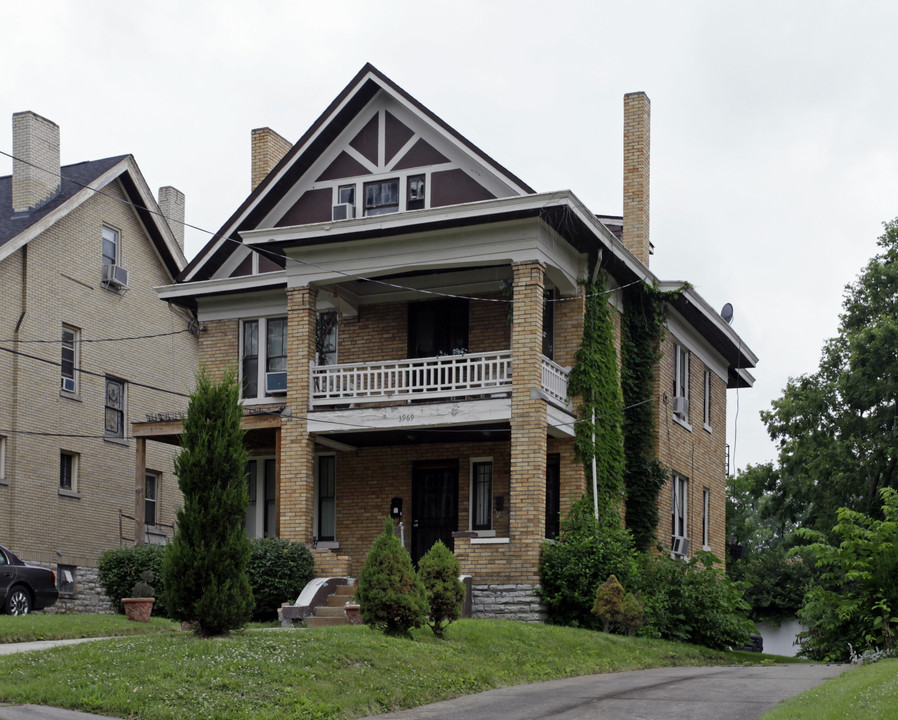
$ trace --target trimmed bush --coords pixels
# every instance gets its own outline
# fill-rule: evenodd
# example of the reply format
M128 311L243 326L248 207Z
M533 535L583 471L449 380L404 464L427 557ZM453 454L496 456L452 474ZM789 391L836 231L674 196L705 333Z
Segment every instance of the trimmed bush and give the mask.
M413 567L410 556L394 533L393 520L386 518L383 531L375 540L360 571L356 596L361 606L362 618L365 623L391 634L406 635L411 627L422 627L428 611L428 605L425 590Z
M549 623L598 629L602 624L592 612L598 586L610 575L615 575L625 587L639 588L639 565L630 533L621 527L620 519L611 511L595 520L591 496L585 496L576 502L562 524L559 542L548 542L543 545L540 567L541 587L540 594L547 607Z
M609 633L614 625L618 625L622 619L622 605L624 594L624 588L615 576L611 575L597 590L595 603L592 612L601 620L604 632Z
M459 578L461 570L460 564L454 553L447 548L442 541L438 540L419 561L418 575L425 589L430 610L427 622L436 636L442 638L446 627L461 616L461 608L465 590Z
M135 584L141 581L143 573L148 571L153 573L156 592L161 596L162 590L161 569L165 550L164 546L147 544L139 546L124 546L107 550L100 554L98 565L98 578L101 586L119 614L125 612L120 598L132 597ZM159 616L167 616L167 609L158 597L153 611Z
M314 563L313 556L305 544L278 538L258 538L250 540L250 555L247 567L250 585L255 602L253 619L257 621L276 620L277 610L283 602L294 602L303 588L313 577Z

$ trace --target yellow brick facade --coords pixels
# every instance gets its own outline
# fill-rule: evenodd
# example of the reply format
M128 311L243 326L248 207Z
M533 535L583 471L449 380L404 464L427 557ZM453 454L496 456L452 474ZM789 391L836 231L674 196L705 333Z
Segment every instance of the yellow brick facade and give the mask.
M0 484L0 538L24 559L49 565L95 566L99 552L134 537L134 521L124 520L120 534L120 513L135 515L135 442L104 439L105 375L126 381L125 436L130 434L130 422L146 420L146 414L182 410L193 384L198 355L196 339L187 330L188 318L159 301L153 288L172 281L136 216L125 203L129 200L116 180L0 263L0 340L18 339L15 345L5 342L1 346L33 357L0 352L0 428L7 430L5 484ZM160 523L172 523L181 500L172 464L173 448L151 442L146 467L161 474L156 514ZM76 344L76 393L60 392L61 331L63 323L78 330L82 339L118 338L179 332L161 338ZM104 225L120 232L121 263L129 272L129 289L123 293L106 290L101 283L101 233ZM76 453L77 483L73 493L60 492L60 452Z

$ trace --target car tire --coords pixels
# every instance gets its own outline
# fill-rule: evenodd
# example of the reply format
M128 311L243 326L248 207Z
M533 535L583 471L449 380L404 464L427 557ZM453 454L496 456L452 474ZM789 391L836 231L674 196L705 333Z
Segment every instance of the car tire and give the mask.
M5 605L5 611L11 615L21 615L30 614L32 607L32 602L30 594L27 589L21 586L15 586L9 591Z

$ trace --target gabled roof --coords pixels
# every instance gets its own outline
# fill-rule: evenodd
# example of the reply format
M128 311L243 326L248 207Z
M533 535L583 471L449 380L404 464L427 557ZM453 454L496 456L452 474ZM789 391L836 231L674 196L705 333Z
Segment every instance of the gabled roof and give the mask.
M186 258L166 222L132 155L123 155L61 167L61 189L49 202L25 214L14 214L12 208L12 176L0 176L0 262L117 179L163 261L168 272L174 277L186 266Z
M369 63L365 65L269 174L253 191L208 243L193 259L178 279L182 281L206 279L234 249L230 240L239 240L238 232L255 228L281 199L302 177L379 92L383 92L409 109L421 120L498 177L517 195L534 194L533 189L465 138Z

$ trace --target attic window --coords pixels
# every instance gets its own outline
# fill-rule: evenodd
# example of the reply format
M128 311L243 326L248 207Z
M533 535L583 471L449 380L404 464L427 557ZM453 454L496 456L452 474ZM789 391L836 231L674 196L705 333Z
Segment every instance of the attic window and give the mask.
M423 209L425 205L425 176L422 175L408 177L408 187L407 210Z
M365 216L372 216L399 212L399 179L393 179L379 182L366 183L364 187L365 191Z

